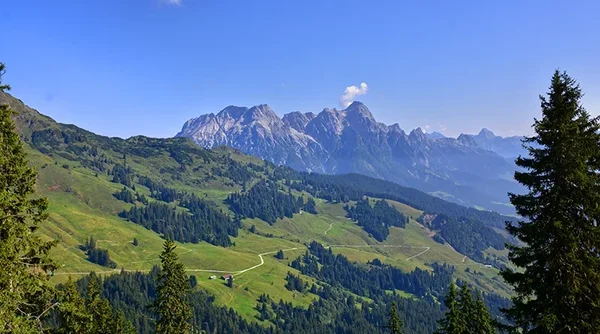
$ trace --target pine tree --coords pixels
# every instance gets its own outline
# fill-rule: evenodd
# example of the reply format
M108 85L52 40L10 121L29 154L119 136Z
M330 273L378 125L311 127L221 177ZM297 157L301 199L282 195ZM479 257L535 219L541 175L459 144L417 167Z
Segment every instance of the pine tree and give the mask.
M13 120L15 113L8 105L0 105L0 276L0 329L10 332L37 332L41 330L41 319L55 304L51 303L52 288L47 282L50 273L58 267L48 256L50 249L57 243L43 241L36 232L39 226L47 217L46 211L48 203L46 198L32 198L36 181L36 171L27 165L27 159ZM11 88L2 84L2 76L5 72L5 65L0 62L0 92Z
M472 328L477 329L476 333L481 334L496 334L497 330L495 329L493 320L491 315L489 311L485 305L479 292L477 292L476 305L476 312L474 317L473 322Z
M81 297L73 280L72 280L70 276L67 282L60 291L58 299L59 300L58 315L60 325L58 331L60 333L89 333L93 324L91 315L86 308L85 300Z
M458 292L455 284L451 283L448 294L445 299L445 304L447 311L444 318L438 321L439 325L438 329L435 333L444 334L462 334L466 332L466 324L464 323L464 319L461 315L460 310L460 303L458 299Z
M88 283L87 292L87 297L85 301L85 305L92 318L92 329L89 333L112 333L113 317L112 310L108 302L108 300L101 298L101 282L94 272L92 272Z
M529 153L529 157L519 157L515 163L525 170L515 172L515 179L529 189L524 195L510 194L510 199L518 214L528 220L506 225L510 234L524 242L524 246L510 246L509 258L519 270L506 269L502 273L503 278L514 287L516 295L513 299L513 305L506 313L524 332L539 333L600 333L600 228L597 223L600 218L600 139L598 118L592 118L581 105L582 92L576 81L563 72L556 71L553 76L550 89L546 96L541 96L542 119L534 122L535 135L524 140Z
M282 251L281 249L276 253L275 258L277 258L279 260L283 260L285 256L284 255L283 249Z
M389 315L389 319L388 328L391 334L401 334L402 332L402 327L404 326L403 322L400 318L397 313L397 309L396 304L395 302L392 302L390 311Z
M227 285L230 289L231 288L233 287L233 277L231 274L227 279Z
M459 306L458 308L461 321L465 326L466 333L480 334L479 330L474 325L474 321L477 311L475 302L473 299L472 292L466 283L463 283L459 294L460 296Z
M160 256L161 262L161 270L157 278L157 298L152 307L158 312L158 320L156 326L156 333L171 333L176 334L189 332L190 328L191 309L187 300L187 296L190 289L189 283L186 277L184 265L179 261L178 256L175 252L176 245L168 238L163 245L164 249Z

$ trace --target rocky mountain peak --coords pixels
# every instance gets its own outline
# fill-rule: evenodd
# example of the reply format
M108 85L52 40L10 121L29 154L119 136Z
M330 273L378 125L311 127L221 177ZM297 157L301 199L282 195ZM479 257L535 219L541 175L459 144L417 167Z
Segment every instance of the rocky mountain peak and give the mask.
M412 130L409 134L409 138L413 140L423 141L427 140L427 138L425 134L421 128L419 127L417 128Z
M435 131L434 132L426 134L429 139L434 140L445 138L447 137L445 136L439 132Z
M388 130L391 132L404 132L401 128L398 123L391 124L393 125L388 126Z
M457 139L458 142L466 146L473 147L478 147L478 145L474 138L470 135L464 134L460 134L458 138Z
M489 138L495 138L496 136L493 132L486 128L482 128L482 129L477 136L480 137L491 139Z
M365 104L359 101L353 101L344 111L347 113L348 117L360 116L362 118L366 118L370 120L375 121L375 120L372 114Z
M266 104L262 104L252 107L245 113L244 118L249 119L255 120L264 119L279 119L279 118L271 108Z
M242 115L248 111L248 107L242 107L231 105L222 110L216 115L221 118L229 116L231 118L235 119L239 119Z
M304 132L306 125L316 117L315 113L310 112L304 113L298 111L294 111L284 115L282 121L288 126L300 132Z

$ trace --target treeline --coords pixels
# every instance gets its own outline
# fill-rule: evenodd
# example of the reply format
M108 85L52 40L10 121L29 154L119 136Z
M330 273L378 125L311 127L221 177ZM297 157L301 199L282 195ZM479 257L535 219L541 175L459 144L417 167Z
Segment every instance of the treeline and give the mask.
M46 328L45 332L54 333L74 333L97 334L111 333L120 334L132 334L136 332L134 327L122 311L112 307L109 302L102 294L102 280L93 272L84 278L74 283L70 277L66 284L62 284L58 286L55 300L57 307L50 310L49 316L44 322Z
M408 221L408 218L391 206L384 200L379 200L375 202L374 206L371 206L368 198L364 198L358 200L355 206L345 205L344 207L347 212L347 217L352 219L353 221L357 221L360 226L373 237L380 242L385 240L389 234L389 226L394 226L404 228Z
M232 220L229 216L217 210L206 202L195 197L191 197L181 204L190 211L178 210L176 206L159 202L152 202L143 207L134 206L129 211L123 211L119 214L121 217L150 229L160 234L165 238L171 239L182 242L186 242L197 243L201 241L205 241L214 245L226 247L233 244L228 236L237 236L240 221Z
M298 276L293 274L290 272L288 272L286 278L286 282L285 286L287 290L292 291L297 291L301 293L303 293L307 290L308 286L307 287L308 284ZM317 292L316 287L313 283L313 290L310 292L314 294L318 293Z
M503 250L507 241L504 237L494 231L489 227L477 222L475 222L467 218L463 219L459 219L442 214L437 216L430 224L431 229L438 231L437 237L433 239L440 242L445 241L449 243L459 252L468 256L472 259L479 262L486 261L483 253L489 246L499 250Z
M120 183L128 187L132 187L135 175L131 167L122 165L117 163L109 174L113 176L112 181L116 183Z
M81 249L86 252L89 261L96 264L110 268L116 268L117 266L115 262L111 260L109 254L108 250L97 248L96 242L93 236L87 240L85 244L80 246L80 250Z
M404 333L432 333L436 327L436 320L443 316L438 304L425 301L419 301L398 296L395 292L384 294L370 301L347 292L337 287L326 284L320 287L313 284L308 291L303 292L314 294L321 298L315 301L306 309L281 300L278 302L263 294L258 300L256 309L259 313L258 320L268 321L276 326L277 330L286 333L390 333L387 327L390 305L395 302L398 306L399 313L405 324ZM296 281L297 276L291 274L287 276Z
M193 332L227 333L279 334L288 333L311 334L334 333L386 333L385 327L391 302L396 301L400 314L406 325L405 333L432 333L436 326L436 320L443 316L440 307L429 303L402 298L396 295L387 295L375 301L367 301L336 288L327 285L315 291L321 297L305 308L281 301L276 302L264 294L257 302L258 318L270 322L275 326L264 326L254 322L248 322L232 309L216 305L215 298L203 290L193 290L187 297L191 312L190 326ZM149 273L133 272L122 272L100 279L93 275L98 280L102 298L108 300L115 313L122 312L127 320L131 321L137 333L155 333L155 322L157 316L154 310L148 307L157 299L157 279L161 269L155 265ZM77 287L85 298L86 288L91 278L87 276L77 282ZM261 311L263 303L265 311Z
M369 268L351 262L342 254L334 255L331 248L326 248L321 244L313 241L309 246L309 250L302 256L291 262L290 266L298 270L303 274L333 285L339 285L361 296L376 298L386 294L386 290L401 290L409 292L421 297L442 297L451 281L454 270L452 266L433 264L432 266L435 271L431 272L417 268L410 273L406 273L397 268L374 261Z
M138 180L141 184L149 188L151 197L161 202L153 202L141 207L135 206L128 210L121 212L119 216L141 225L158 233L167 238L182 242L197 243L201 241L205 241L215 245L226 247L232 245L229 236L237 237L240 224L239 219L233 219L228 215L216 208L216 204L200 198L194 194L180 191L163 185L144 176L139 176ZM178 206L188 210L177 210ZM142 201L145 197L138 196Z
M233 193L229 195L226 201L234 212L241 215L246 218L259 218L267 222L272 225L278 219L285 217L292 218L294 213L299 213L301 209L312 213L316 213L315 204L314 200L310 199L305 203L302 196L296 197L290 193L285 193L280 191L276 182L263 180L254 185L247 193Z
M161 269L155 265L149 273L134 272L136 273L124 272L108 276L102 281L102 295L109 300L112 307L123 312L126 318L132 322L138 333L154 333L156 314L149 306L157 299L157 289L156 282ZM255 323L249 323L232 310L227 308L215 305L213 297L203 290L194 290L187 297L192 312L192 316L190 321L192 329L196 332L204 330L210 333L255 333L259 334L272 332ZM83 286L88 278L86 276L79 285Z
M347 202L351 200L356 201L366 196L392 200L397 201L426 212L436 214L445 214L451 217L459 218L463 217L478 221L497 228L504 228L506 221L514 221L514 218L500 215L494 212L477 210L449 202L415 189L401 186L395 183L358 174L336 175L326 175L304 172L299 172L287 167L280 166L275 169L273 176L278 180L290 180L291 188L301 191L305 191L316 197L335 202Z
M257 177L257 173L252 170L253 164L246 165L232 159L228 159L227 163L227 169L216 167L211 168L211 172L215 175L223 177L228 178L234 183L243 186Z
M170 203L186 195L182 192L180 192L175 189L168 187L145 176L139 176L138 179L139 184L143 185L149 188L150 193L150 197L160 201Z
M136 200L137 201L143 204L148 204L148 201L145 195L141 194L141 196L137 191L135 194L126 187L123 187L120 191L112 195L117 199L123 201L127 203L135 204Z

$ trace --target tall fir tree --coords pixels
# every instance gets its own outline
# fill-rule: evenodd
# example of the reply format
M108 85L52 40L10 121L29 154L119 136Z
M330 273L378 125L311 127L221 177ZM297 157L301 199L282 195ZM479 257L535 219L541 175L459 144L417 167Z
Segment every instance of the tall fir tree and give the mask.
M172 240L168 239L164 242L163 251L160 256L161 264L161 270L157 279L157 298L153 305L153 307L158 314L158 320L156 324L156 332L160 334L165 333L173 334L186 333L190 332L190 326L189 321L191 317L191 309L187 299L190 288L188 280L186 277L184 265L179 261L178 256L175 252L176 245Z
M473 298L472 292L467 283L463 283L459 294L460 296L460 300L458 304L459 314L465 327L465 333L474 334L480 334L479 329L474 326L474 320L476 316L476 305Z
M458 298L458 293L456 285L454 283L450 283L449 291L446 297L444 302L447 309L446 313L443 319L439 320L439 325L438 329L435 333L444 334L462 334L466 332L466 324L461 314L460 307L460 302Z
M88 312L84 298L79 293L75 283L70 276L67 282L58 293L59 304L58 311L59 327L57 331L59 333L90 333L92 324L92 315Z
M12 118L16 113L7 105L0 105L0 269L0 328L9 332L39 332L42 327L41 319L55 304L51 303L52 288L48 283L49 273L53 272L57 267L48 254L55 242L43 241L36 232L39 226L47 217L46 211L48 203L46 198L32 198L35 188L37 172L33 168L28 166L25 152ZM2 84L2 76L5 72L5 65L0 62L0 91L11 89L8 85Z
M392 302L390 310L388 326L389 332L392 334L401 334L402 332L402 328L404 325L403 321L400 318L397 313L397 309L396 304L395 302Z
M475 302L476 306L475 316L474 316L472 328L476 329L478 334L496 334L497 332L491 315L484 303L480 292L477 292L477 297Z
M582 92L575 80L563 72L556 71L552 78L550 89L546 96L541 96L542 119L534 122L535 135L524 140L529 153L529 157L519 157L515 163L525 170L515 172L515 179L529 190L524 194L510 194L510 199L519 215L527 219L514 225L506 224L511 235L523 241L524 245L509 247L509 258L518 270L506 269L500 274L514 289L513 306L505 312L522 331L532 333L600 333L600 253L600 204L600 129L597 117L590 117L581 104Z

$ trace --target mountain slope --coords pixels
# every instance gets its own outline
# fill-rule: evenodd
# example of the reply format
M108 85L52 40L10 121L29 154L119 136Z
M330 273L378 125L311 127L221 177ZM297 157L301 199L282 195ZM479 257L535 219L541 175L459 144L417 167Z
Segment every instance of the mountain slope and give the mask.
M177 137L186 137L206 148L228 145L255 156L300 170L332 174L358 173L395 182L422 190L461 204L512 214L513 210L507 203L506 192L519 192L520 188L511 178L516 166L501 156L487 149L483 149L473 136L463 135L456 139L443 137L430 138L420 129L416 129L407 134L396 124L390 126L377 122L367 107L358 101L343 110L325 109L317 114L295 112L285 115L281 120L266 104L250 108L228 107L217 114L204 115L186 122Z
M455 265L455 277L471 282L485 291L507 296L509 289L496 277L497 269L484 267L483 263L505 262L504 250L480 249L483 258L477 263L454 250L459 245L433 241L433 235L444 232L430 230L415 219L444 213L450 217L466 216L485 227L498 226L506 217L449 203L416 190L359 175L331 176L296 172L288 168L281 168L228 148L204 150L185 138L157 139L138 136L124 140L97 135L74 126L57 123L6 94L0 93L0 103L8 103L20 113L16 119L32 164L39 170L37 193L50 199L50 220L41 227L44 236L61 241L52 254L64 265L55 275L57 281L64 281L70 275L83 275L92 270L105 275L121 270L150 270L158 261L163 235L155 232L160 226L146 226L119 216L122 212L151 207L152 203L168 206L170 210L186 217L197 212L189 203L191 194L199 200L210 202L213 209L235 217L226 200L232 192L244 194L265 179L275 183L280 193L315 201L315 215L303 210L277 219L271 224L258 218L242 218L238 230L227 233L231 243L223 248L210 238L178 243L179 254L191 274L198 275L198 285L215 296L217 304L231 307L249 321L257 321L256 301L263 293L304 308L318 298L316 294L292 292L285 287L288 271L308 282L323 286L327 283L290 267L288 263L304 253L309 242L314 241L328 245L337 254L342 254L362 267L376 258L406 272L419 268L431 270L434 262ZM389 236L382 242L375 240L362 226L347 219L345 205L351 206L365 194L375 201L383 199L410 219L404 228L389 226ZM106 250L119 270L91 262L81 247L93 235L99 248ZM230 289L218 280L209 280L208 275L236 274L235 288ZM176 231L184 226L176 220L163 234L177 236ZM326 199L334 194L322 189L335 189L335 193L346 198L342 202ZM425 295L411 295L410 291L403 291L418 303L427 303ZM216 211L196 223L209 228L220 229L207 224ZM280 260L273 257L278 250L284 250L286 259ZM124 191L135 195L124 200L117 198ZM162 221L157 216L152 222Z

